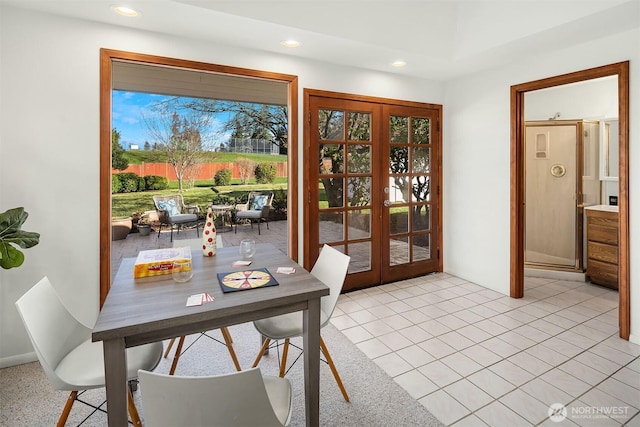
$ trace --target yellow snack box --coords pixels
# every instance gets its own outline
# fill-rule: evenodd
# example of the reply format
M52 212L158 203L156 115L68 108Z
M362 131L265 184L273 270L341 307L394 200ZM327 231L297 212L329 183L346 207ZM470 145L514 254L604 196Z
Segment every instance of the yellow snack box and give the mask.
M192 260L190 247L185 247L181 247L158 249L140 251L136 259L134 266L134 278L153 276L166 274L170 274L175 261L182 260Z

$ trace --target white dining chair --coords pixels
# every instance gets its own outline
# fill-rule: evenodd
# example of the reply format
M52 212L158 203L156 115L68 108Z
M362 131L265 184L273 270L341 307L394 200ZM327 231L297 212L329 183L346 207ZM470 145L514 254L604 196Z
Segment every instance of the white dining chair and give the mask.
M289 380L277 377L263 376L258 368L215 376L173 376L140 370L139 373L144 420L147 427L173 427L178 426L201 427L232 427L241 426L280 427L289 425L292 411L292 392Z
M56 426L64 426L75 401L87 404L96 410L105 411L101 408L85 402L79 398L85 390L105 387L105 373L102 342L92 342L91 337L92 330L76 319L67 309L47 277L44 277L15 303L39 361L54 389L71 391ZM127 348L127 377L128 381L137 380L138 369L153 370L158 364L162 355L162 342ZM141 425L139 416L133 401L130 387L128 387L128 407L132 422L136 427Z
M330 288L330 294L321 298L320 328L324 328L329 322L336 306L348 269L350 257L328 245L324 245L311 273L314 276ZM285 377L287 357L291 338L303 336L303 315L300 311L254 321L254 326L263 337L264 341L252 367L256 367L269 347L271 340L284 340L283 350L280 365L279 377ZM320 340L320 348L324 355L339 388L345 400L349 401L348 395L325 343L321 335Z

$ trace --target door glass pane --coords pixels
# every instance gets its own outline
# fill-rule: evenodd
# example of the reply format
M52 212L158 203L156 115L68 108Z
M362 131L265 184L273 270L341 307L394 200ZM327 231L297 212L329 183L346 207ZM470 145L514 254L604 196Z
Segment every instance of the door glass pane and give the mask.
M389 223L390 234L396 234L407 233L409 230L408 226L409 222L409 207L395 207L390 209L390 213L389 217L390 225Z
M390 266L404 264L409 262L409 252L408 237L399 237L397 238L390 239Z
M318 130L319 138L323 140L344 140L344 112L336 110L318 110L318 117L319 121L318 126Z
M430 120L425 118L412 118L412 124L413 144L430 144Z
M371 145L348 145L348 173L371 173Z
M344 150L343 145L335 144L322 144L320 147L319 160L320 174L344 173Z
M430 244L430 234L422 234L413 236L412 240L413 244L413 261L427 260L431 259Z
M319 240L321 244L339 241L344 241L343 212L319 212Z
M371 198L371 177L350 177L348 180L348 206L365 206L370 204Z
M353 273L363 271L367 271L371 270L371 242L362 242L360 243L351 243L348 245L349 249L349 255L351 258L348 270L348 273Z
M354 239L362 239L371 237L371 211L367 208L362 210L353 210L348 212L348 222L347 239L351 240Z
M412 200L416 202L430 201L430 176L415 176L412 180Z
M402 116L389 116L389 138L390 142L395 143L408 143L408 117Z
M419 231L425 231L430 229L430 205L414 205L412 208L412 223L414 232Z
M350 112L348 115L349 119L348 128L348 140L366 141L370 141L371 131L371 115L368 113Z
M343 207L343 178L325 178L319 180L319 208L334 208Z
M409 165L408 152L408 148L401 146L391 146L389 155L390 159L389 166L389 173L404 173L408 172Z
M430 147L415 147L412 151L412 173L430 173Z
M410 198L409 191L410 191L409 180L409 176L397 176L389 178L389 192L388 199L393 203L408 203Z

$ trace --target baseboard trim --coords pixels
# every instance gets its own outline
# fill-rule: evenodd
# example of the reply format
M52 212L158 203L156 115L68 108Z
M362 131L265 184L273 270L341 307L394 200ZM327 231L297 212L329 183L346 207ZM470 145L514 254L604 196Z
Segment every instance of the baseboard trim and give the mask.
M35 352L30 352L32 353L27 353L10 357L0 358L0 369L32 362L37 361L37 356Z

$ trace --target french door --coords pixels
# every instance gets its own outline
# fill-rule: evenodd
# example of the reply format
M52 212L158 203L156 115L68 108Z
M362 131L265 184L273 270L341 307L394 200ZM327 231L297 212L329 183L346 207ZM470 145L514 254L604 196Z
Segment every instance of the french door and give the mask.
M305 185L308 195L305 217L305 265L313 265L322 245L328 244L349 255L351 261L344 289L351 290L412 277L443 269L440 254L441 230L441 171L441 139L439 125L442 107L433 105L374 99L306 90L305 97L308 121L305 125L306 144L305 161Z

